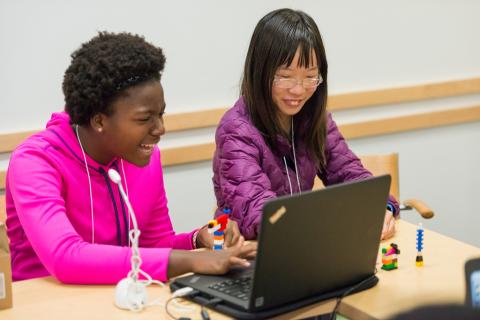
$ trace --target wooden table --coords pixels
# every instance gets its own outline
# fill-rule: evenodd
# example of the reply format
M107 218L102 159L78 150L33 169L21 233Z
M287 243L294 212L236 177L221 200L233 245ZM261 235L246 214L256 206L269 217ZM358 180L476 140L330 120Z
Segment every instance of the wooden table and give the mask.
M345 298L340 305L339 312L352 319L385 319L400 311L406 310L422 304L450 302L463 303L465 296L464 264L467 259L480 256L480 249L426 229L424 239L424 256L425 266L420 268L415 266L416 246L416 226L399 220L396 237L381 245L385 246L392 242L398 243L401 252L399 259L399 269L388 272L380 269L381 265L377 265L380 281L378 285L371 289ZM139 313L130 312L118 309L113 304L115 286L67 285L62 284L50 277L13 283L13 308L0 311L0 319L5 320L16 319L20 320L27 319L142 319L168 319L163 304L170 295L169 288L153 286L148 289L149 300L160 299L162 305L152 306ZM298 319L329 312L333 309L335 301L329 300L278 317L278 319ZM180 313L173 306L170 310L176 315L188 316L194 319L201 319L199 314L200 308L193 304L187 303L192 310L188 313ZM211 319L227 319L222 315L210 310Z

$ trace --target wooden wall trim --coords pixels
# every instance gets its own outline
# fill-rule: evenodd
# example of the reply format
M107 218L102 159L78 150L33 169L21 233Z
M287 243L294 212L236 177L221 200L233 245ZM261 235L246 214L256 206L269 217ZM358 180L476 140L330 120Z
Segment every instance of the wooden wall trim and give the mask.
M480 78L467 79L418 85L394 88L382 89L369 91L355 92L330 96L328 106L331 111L340 110L360 108L379 105L419 101L424 100L449 97L470 94L480 93Z
M333 95L329 96L328 105L329 110L333 111L362 108L373 106L410 102L471 94L480 93L480 78L467 79L417 85L393 88L382 89ZM166 130L170 132L200 128L215 126L220 120L222 116L228 108L222 108L167 115L165 117Z
M183 113L171 114L165 114L165 128L167 132L171 132L210 127L216 126L225 112L229 108L225 107L226 108L211 109L207 110L187 112Z
M330 111L360 108L371 106L408 102L430 99L463 95L468 94L480 93L480 78L468 79L393 88L333 95L329 97L328 107ZM172 114L165 114L165 124L167 132L171 132L188 130L216 126L220 119L227 109L226 107L213 109ZM5 134L0 134L0 153L10 152L22 141L39 130Z
M161 150L162 165L166 166L185 164L200 161L208 160L212 159L215 149L215 143L206 143L204 144L200 144L171 148L166 148Z
M13 151L18 144L33 134L39 131L36 130L34 131L27 131L14 133L4 134L0 134L0 153L10 152Z
M165 123L166 131L169 132L181 131L216 126L222 116L227 109L228 108L223 108L219 109L214 109L174 114L165 114ZM4 153L13 151L17 145L30 136L38 132L40 130L31 130L33 131L18 132L14 133L0 134L0 153Z
M474 106L457 109L454 109L409 115L355 123L339 125L339 129L346 139L354 139L403 132L420 129L424 129L441 126L480 121L480 106ZM199 161L211 160L215 149L215 143L207 143L191 146L186 146L162 150L162 161L165 166L184 164Z
M340 130L346 139L351 139L368 137L429 128L447 125L451 125L476 121L480 121L480 106L475 106L424 113L373 120L339 125ZM215 143L207 143L171 148L166 148L162 150L162 161L164 166L178 165L201 161L211 160L215 149ZM5 171L0 171L0 190L5 189Z
M366 121L355 123L339 125L340 130L346 139L362 138L366 137L382 135L440 126L471 122L480 120L480 106L473 106L463 108L415 114L375 120Z

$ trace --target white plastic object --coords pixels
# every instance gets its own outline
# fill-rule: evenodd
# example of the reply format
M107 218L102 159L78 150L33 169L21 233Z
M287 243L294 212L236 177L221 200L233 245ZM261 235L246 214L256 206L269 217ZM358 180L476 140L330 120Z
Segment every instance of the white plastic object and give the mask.
M179 297L183 297L193 292L193 288L189 287L186 287L179 289L173 292L172 297L174 298Z
M108 172L108 174L110 178L115 184L119 184L121 180L121 178L119 174L116 170L112 169L109 169Z
M147 296L146 285L143 283L138 281L136 282L131 278L123 278L117 285L115 291L115 304L118 308L125 309L133 311L141 311L147 303Z

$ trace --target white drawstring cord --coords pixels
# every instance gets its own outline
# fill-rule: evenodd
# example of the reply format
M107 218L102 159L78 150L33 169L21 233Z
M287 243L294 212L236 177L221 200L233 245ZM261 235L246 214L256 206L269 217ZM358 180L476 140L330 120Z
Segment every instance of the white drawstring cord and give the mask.
M84 151L84 149L79 136L78 124L76 124L75 127L76 134L82 153L84 159L85 167L87 175L89 187L90 204L91 214L92 235L92 244L96 243L95 242L94 236L95 232L94 233L95 228L94 221L94 215L93 200L92 187L91 180L88 168L87 160L86 159L86 155Z

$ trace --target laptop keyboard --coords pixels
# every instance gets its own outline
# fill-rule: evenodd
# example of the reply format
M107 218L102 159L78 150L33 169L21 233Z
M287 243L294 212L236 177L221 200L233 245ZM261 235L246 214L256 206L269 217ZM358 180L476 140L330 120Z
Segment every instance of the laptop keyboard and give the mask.
M249 294L251 289L252 279L251 275L246 277L243 277L235 279L231 279L211 284L209 288L223 293L230 296L238 298L245 301L249 300Z

